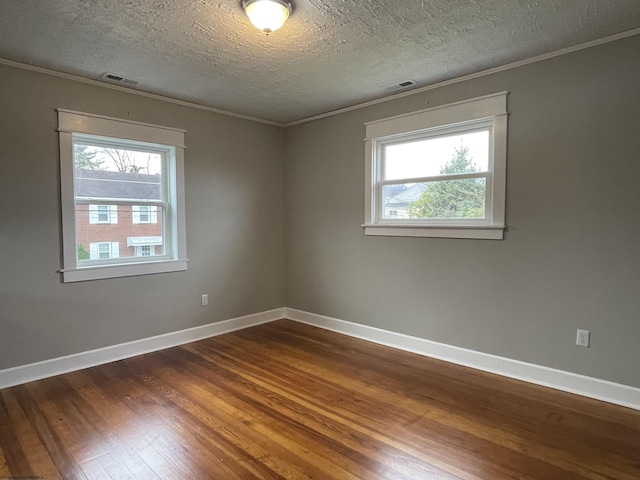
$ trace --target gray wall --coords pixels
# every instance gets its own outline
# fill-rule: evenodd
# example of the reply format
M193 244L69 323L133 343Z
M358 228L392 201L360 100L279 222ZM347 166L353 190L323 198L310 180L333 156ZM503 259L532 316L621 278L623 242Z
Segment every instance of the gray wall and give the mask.
M7 66L0 66L0 145L0 369L102 347L284 306L284 144L284 132L279 128ZM63 284L57 271L61 266L58 139L56 111L57 107L186 129L185 165L188 268L186 272ZM209 307L200 307L200 294L209 293Z
M286 133L287 223L287 306L480 351L640 387L640 73L640 35L605 45L289 128ZM503 241L381 237L365 237L361 227L364 211L364 122L505 90L510 92L509 108L507 224L510 228ZM575 346L576 328L592 330L592 347L587 349Z
M0 66L0 163L0 369L152 336L286 305L363 324L640 387L640 214L640 137L639 120L640 36L282 130L278 128L16 68ZM186 201L189 268L187 272L63 284L57 271L61 265L58 151L55 111L58 107L186 129ZM361 226L364 209L364 122L504 90L510 91L507 221L509 228L504 241L364 237ZM574 346L577 327L592 330L592 348ZM210 307L200 307L200 293L210 294Z

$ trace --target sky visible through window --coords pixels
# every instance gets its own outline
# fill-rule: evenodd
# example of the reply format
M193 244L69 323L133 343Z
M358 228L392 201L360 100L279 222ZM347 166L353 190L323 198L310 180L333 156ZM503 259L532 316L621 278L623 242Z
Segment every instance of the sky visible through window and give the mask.
M439 176L442 167L453 158L456 148L463 146L469 148L468 156L472 159L479 171L487 171L489 154L489 130L460 134L389 145L385 146L385 164L384 180L407 179L421 177Z
M117 171L129 173L140 173L152 175L162 174L162 157L159 153L155 153L119 148L109 148L83 144L76 141L75 144L86 157L88 154L89 162L85 165L78 162L79 159L76 151L76 166L83 168L88 168L105 171Z

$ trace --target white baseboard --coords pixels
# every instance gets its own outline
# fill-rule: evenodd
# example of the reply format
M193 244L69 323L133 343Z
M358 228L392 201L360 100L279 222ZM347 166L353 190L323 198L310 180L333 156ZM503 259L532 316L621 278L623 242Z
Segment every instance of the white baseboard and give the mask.
M285 308L285 316L289 319L379 344L504 376L547 387L635 409L640 411L640 389L599 379L475 351L410 336L290 308Z
M36 380L74 371L172 347L254 326L284 318L285 308L279 308L272 310L258 313L183 330L80 353L7 369L0 371L0 389L21 384Z
M333 318L285 307L170 333L26 365L0 370L0 389L87 368L192 342L285 318L376 343L496 374L635 409L640 411L640 389L599 379L466 349Z

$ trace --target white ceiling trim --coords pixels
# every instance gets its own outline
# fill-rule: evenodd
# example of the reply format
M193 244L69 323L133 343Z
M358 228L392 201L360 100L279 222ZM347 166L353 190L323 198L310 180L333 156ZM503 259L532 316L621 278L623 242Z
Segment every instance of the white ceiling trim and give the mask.
M570 47L514 62L478 72L439 82L418 88L343 108L284 124L284 127L289 127L363 108L404 97L481 77L542 61L596 46L626 38L640 34L640 27L630 30Z
M395 94L305 118L284 124L259 118L232 112L170 97L111 84L75 75L69 74L6 59L0 57L1 64L54 76L144 97L233 117L284 128L298 125L356 110L411 95L489 75L549 59L640 34L640 27L630 30L573 46L489 69L424 86L419 88Z

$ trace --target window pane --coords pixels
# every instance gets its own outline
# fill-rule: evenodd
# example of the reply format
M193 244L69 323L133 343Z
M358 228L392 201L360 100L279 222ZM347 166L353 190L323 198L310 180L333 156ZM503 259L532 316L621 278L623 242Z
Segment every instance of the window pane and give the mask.
M135 223L134 218L134 205L108 205L108 212L111 222L96 222L91 220L102 205L77 204L75 212L76 222L77 262L104 259L150 256L149 257L165 255L164 228L163 223L165 211L163 207L147 207L148 221Z
M97 214L97 218L98 222L105 223L109 222L109 206L107 205L98 205L97 208L98 212Z
M98 258L101 259L107 259L111 257L111 247L110 242L108 243L98 243Z
M488 129L469 133L461 133L445 136L385 145L383 147L384 169L384 180L390 180L437 176L447 174L478 172L488 171L489 145L490 134Z
M387 219L460 219L469 218L476 219L485 217L486 177L460 180L446 180L409 184L386 185L383 189L383 207L382 218Z
M123 199L163 200L162 177L162 154L118 148L109 148L78 143L74 143L75 191L76 197Z
M149 207L147 206L141 206L140 209L140 223L149 223Z

